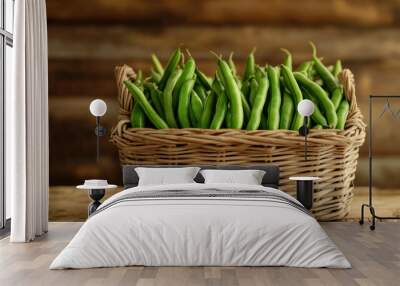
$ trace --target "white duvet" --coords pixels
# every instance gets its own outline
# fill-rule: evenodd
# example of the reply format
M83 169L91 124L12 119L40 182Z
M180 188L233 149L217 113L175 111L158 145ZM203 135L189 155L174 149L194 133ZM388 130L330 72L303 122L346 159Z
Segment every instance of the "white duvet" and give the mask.
M279 266L349 268L350 264L327 235L315 219L291 205L258 199L234 198L187 198L183 199L171 198L156 198L146 200L126 201L113 205L89 218L72 240L51 264L50 269L106 267L126 266L131 265L160 266ZM117 198L133 192L173 190L203 190L208 187L220 190L260 190L283 195L295 202L293 198L276 189L252 185L210 184L195 184L189 184L137 187L123 191L106 200L100 207Z

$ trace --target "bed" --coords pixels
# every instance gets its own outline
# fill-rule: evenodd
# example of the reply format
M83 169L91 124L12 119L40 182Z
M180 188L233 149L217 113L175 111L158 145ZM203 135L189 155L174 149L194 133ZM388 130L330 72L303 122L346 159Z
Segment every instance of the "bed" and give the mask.
M204 184L200 174L195 177L196 183L168 185L138 186L138 176L134 169L138 166L123 166L123 179L125 190L107 199L99 208L84 224L72 240L50 265L50 269L112 267L136 265L153 266L273 266L351 268L350 263L308 211L294 198L278 190L279 180L279 170L277 166L265 165L261 166L239 167L231 166L218 168L239 170L260 169L266 172L261 185L227 184ZM201 169L214 169L219 167L202 165Z

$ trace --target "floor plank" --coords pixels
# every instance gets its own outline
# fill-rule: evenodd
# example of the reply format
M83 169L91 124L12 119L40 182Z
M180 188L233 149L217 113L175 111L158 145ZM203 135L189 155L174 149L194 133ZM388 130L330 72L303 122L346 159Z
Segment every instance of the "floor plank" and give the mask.
M48 270L49 265L54 258L71 239L81 226L81 222L54 222L50 224L48 233L29 244L10 244L8 238L0 240L0 285L4 286L13 285L45 285L105 285L172 286L189 285L199 286L218 285L258 286L269 285L303 285L307 286L324 285L383 285L387 286L398 285L397 277L400 270L400 223L394 222L378 223L376 231L370 231L367 226L361 226L354 222L336 222L322 223L323 227L332 239L344 253L352 264L353 269L314 269L279 267L129 267L76 270Z

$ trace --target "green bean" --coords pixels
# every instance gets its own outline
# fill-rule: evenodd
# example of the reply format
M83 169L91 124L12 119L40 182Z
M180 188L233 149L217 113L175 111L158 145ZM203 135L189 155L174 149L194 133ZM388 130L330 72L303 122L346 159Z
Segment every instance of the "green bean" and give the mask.
M149 82L154 82L151 76L149 76L143 79L145 80L143 81L144 83Z
M183 52L181 55L180 65L183 66L185 65L185 55Z
M229 109L229 105L226 113L225 120L227 128L232 128L231 121L232 123L232 113L230 107Z
M215 74L215 80L220 83L221 83L222 86L226 85L225 84L223 76L219 68L218 68Z
M313 95L311 95L309 91L305 89L303 89L303 93L305 98L311 100L314 104L314 110L312 115L311 116L314 122L323 126L328 126L327 120L326 119L322 112L320 111L318 102Z
M343 97L343 89L341 86L336 89L335 89L333 93L332 92L331 100L336 110L338 109L340 104Z
M320 86L323 87L324 85L323 81L320 79L315 79L315 77L313 81Z
M143 73L141 69L139 69L138 68L136 77L135 81L135 84L138 84L143 82Z
M267 127L267 117L263 112L261 115L261 121L259 129L265 130L269 129Z
M190 57L186 63L185 64L181 74L178 80L175 85L173 92L174 108L177 104L177 102L180 92L180 90L183 84L187 81L191 79L192 79L195 74L195 70L196 66L194 59Z
M292 65L293 67L292 60L292 56L290 52L286 49L281 48L281 52L282 50L285 54L284 62L283 65L284 65L291 70L292 70Z
M243 125L245 125L248 121L250 117L251 111L250 105L249 104L245 96L241 92L241 98L243 109L244 117L243 121Z
M332 71L333 76L337 78L340 73L342 70L342 64L340 60L337 60L334 66L333 73Z
M207 97L207 93L204 87L198 82L200 81L197 81L194 87L194 89L201 99L203 103L204 101L205 103L205 101Z
M210 129L220 129L224 121L226 114L228 101L225 92L221 92L218 96L215 113L213 117L213 119L210 126Z
M267 70L270 87L270 102L268 106L268 121L267 126L269 130L275 130L279 128L280 118L281 95L280 86L280 69L277 67L268 66Z
M313 63L310 67L307 73L307 77L312 80L315 80L317 77L317 73Z
M190 105L189 112L189 117L191 122L191 126L194 127L195 127L199 124L195 117L194 118L194 113Z
M159 89L162 90L164 89L167 83L167 82L171 75L178 65L180 61L182 54L179 48L174 51L174 52L170 57L169 59L166 67L159 82Z
M207 97L205 101L203 112L201 116L200 122L199 126L201 127L199 128L209 128L212 119L212 115L214 111L215 103L217 95L216 94L214 91L211 91L209 95Z
M229 57L228 60L228 64L231 70L239 89L241 90L242 88L242 82L237 73L236 65L235 64L233 60L233 52L231 52Z
M145 115L139 103L135 101L134 104L131 114L130 120L132 128L144 128L145 126Z
M322 106L325 112L326 117L329 128L335 128L338 120L335 108L332 102L329 98L326 92L317 84L305 76L301 73L295 72L294 75L296 79L311 95L315 97Z
M158 90L156 85L153 83L145 83L145 87L149 89L152 102L155 108L159 115L163 118L164 116L164 111L162 107L162 102L163 98L162 93Z
M283 98L281 107L280 118L280 123L279 128L288 130L290 127L292 121L294 110L295 110L293 101L289 93L288 93L284 91L283 94Z
M228 59L228 63L233 75L236 77L237 77L237 71L236 66L233 60L233 52L231 52L229 57Z
M224 95L226 99L227 103L226 104L226 109L228 109L229 101L226 94L226 91L222 82L220 82L218 78L215 78L212 89L213 89L213 93L214 91L217 97L217 104L218 106L218 101L220 101L223 99L220 99L221 95ZM214 111L217 112L217 110ZM226 111L225 114L226 116ZM222 104L221 102L220 104ZM214 116L215 118L215 115Z
M337 113L338 119L336 127L336 129L344 130L346 121L349 111L349 104L346 99L343 99L340 104Z
M303 98L301 90L294 76L294 73L287 68L287 67L282 65L282 73L285 85L289 90L290 94L293 96L293 100L296 108L297 106ZM292 122L291 126L291 130L297 130L302 126L304 122L304 118L297 111L297 107Z
M155 127L159 129L165 128L169 128L166 122L161 118L153 108L143 93L140 88L130 81L127 80L123 82L127 88L134 98L140 105L142 109L145 113L146 115Z
M302 125L303 127L304 121L304 117L301 115L299 113L296 108L295 112L294 117L291 124L291 130L299 130Z
M161 79L162 75L157 72L153 69L151 69L151 78L153 82L158 83L159 83L159 82Z
M256 79L254 78L252 78L250 85L250 93L249 100L252 107L254 104L254 102L256 94L258 87L258 83Z
M171 75L167 82L166 86L163 92L163 104L166 121L171 128L177 128L177 124L175 119L174 112L178 100L173 98L173 91L176 84L182 72L182 70L178 69L179 70L174 70Z
M151 56L152 61L156 72L160 74L161 76L164 72L164 69L162 65L157 56L153 53Z
M255 97L254 104L252 108L250 118L247 125L246 129L249 130L256 130L259 128L264 107L268 94L269 83L268 76L264 76L259 82L259 86L257 90L257 93Z
M136 78L135 78L134 82L142 91L143 89L143 74L141 69L139 69L136 74Z
M297 105L303 98L301 90L295 78L294 73L297 73L289 70L286 66L282 65L281 68L284 83L293 97L295 105L297 106Z
M191 100L191 95L193 88L194 84L196 80L195 78L187 80L183 85L182 85L179 96L178 113L178 119L181 127L184 128L189 128L191 127L189 115L188 111L189 111Z
M250 78L254 76L255 72L255 59L254 55L255 49L253 49L249 55L246 62L245 69L244 73L243 78L244 81L249 79Z
M256 66L256 69L254 77L258 83L259 82L260 82L265 75L267 74L264 68L259 66Z
M207 91L211 90L211 85L210 81L207 76L203 73L197 68L196 67L196 72L195 70L198 79Z
M313 120L308 119L306 123L307 123L307 128L311 128L311 121Z
M203 111L203 104L200 98L194 90L192 90L191 99L191 109L193 113L194 118L196 122L195 126L198 127L199 127L199 122L201 119L201 118Z
M221 93L221 92L225 92L224 82L222 81L222 77L217 70L212 86L212 91L214 91L217 95Z
M323 129L323 126L319 124L317 124L313 126L312 129Z
M326 86L329 92L332 93L335 89L339 87L337 80L333 75L317 56L317 51L315 46L311 41L310 44L312 48L313 54L313 58L314 66L318 74L319 75Z
M301 72L307 75L308 75L308 72L311 67L312 67L313 63L312 61L308 61L304 62L297 67L296 71Z
M234 77L239 90L240 92L242 87L242 82L238 77Z
M243 125L244 115L240 89L238 87L231 71L225 60L219 59L218 64L219 70L223 78L223 82L229 99L232 112L231 118L232 122L231 123L231 127L237 129L241 129Z
M249 95L251 88L251 83L250 83L252 78L250 79L249 79L242 81L241 91L242 93L246 98L247 99L249 99Z
M185 53L182 52L181 55L180 61L178 65L179 67L183 67L184 66L186 61L185 60ZM185 49L189 56L190 58L191 56L190 52L186 49Z
M290 91L288 87L286 85L284 81L284 80L283 76L280 76L280 83L281 93L285 92L290 95Z

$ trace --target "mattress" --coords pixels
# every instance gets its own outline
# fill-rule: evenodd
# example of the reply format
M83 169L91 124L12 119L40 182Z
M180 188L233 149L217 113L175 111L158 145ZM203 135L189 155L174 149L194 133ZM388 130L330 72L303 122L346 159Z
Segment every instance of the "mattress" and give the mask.
M193 183L187 184L134 187L123 191L107 199L99 208L84 224L72 240L50 265L51 269L106 267L114 267L138 265L151 266L276 266L350 268L350 264L319 224L301 204L291 196L276 189L262 186L231 184L203 184Z

